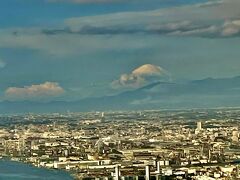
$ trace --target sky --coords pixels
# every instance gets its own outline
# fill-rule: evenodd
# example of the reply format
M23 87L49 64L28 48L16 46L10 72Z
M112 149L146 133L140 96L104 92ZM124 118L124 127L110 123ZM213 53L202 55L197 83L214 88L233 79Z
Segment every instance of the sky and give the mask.
M239 69L240 65L240 15L239 10L240 0L0 0L0 101L51 101L56 100L73 101L89 97L97 97L115 94L128 90L139 88L155 81L190 81L195 79L232 77L240 75Z

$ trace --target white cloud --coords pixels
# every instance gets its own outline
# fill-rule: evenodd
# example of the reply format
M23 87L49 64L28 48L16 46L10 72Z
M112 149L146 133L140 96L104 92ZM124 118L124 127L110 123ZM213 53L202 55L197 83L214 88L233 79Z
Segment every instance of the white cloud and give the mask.
M170 77L169 73L165 70L159 66L148 64L146 64L139 67L134 70L129 74L125 74L121 75L119 79L112 82L111 84L112 88L116 89L127 88L138 88L153 82L161 80L168 81L169 81Z
M140 76L137 76L133 74L124 74L120 76L119 80L117 80L113 81L111 85L113 89L130 88L137 88L142 86L147 83L146 82L144 78Z
M60 87L58 83L54 82L45 82L45 83L37 85L26 86L22 87L10 87L5 91L5 95L6 99L11 100L44 100L52 97L56 97L61 95L64 93L64 89L61 87Z
M219 27L212 25L213 26L199 28L182 31L180 30L174 31L168 34L168 35L183 36L195 36L193 35L200 36L213 37L217 35L217 37L220 32L221 31Z
M230 21L226 21L223 26L223 28L222 35L225 36L231 36L236 35L240 33L240 20L234 20Z

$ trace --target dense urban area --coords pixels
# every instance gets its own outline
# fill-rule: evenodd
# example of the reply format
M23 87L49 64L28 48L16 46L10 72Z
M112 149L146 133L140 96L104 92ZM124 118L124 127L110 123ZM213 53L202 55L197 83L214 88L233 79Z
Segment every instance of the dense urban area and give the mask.
M235 109L178 110L115 112L62 113L46 114L4 115L0 116L0 152L1 158L8 158L14 161L19 161L39 167L64 170L69 172L76 179L113 179L117 180L122 179L198 179L240 179L239 171L240 157L239 132L240 109Z

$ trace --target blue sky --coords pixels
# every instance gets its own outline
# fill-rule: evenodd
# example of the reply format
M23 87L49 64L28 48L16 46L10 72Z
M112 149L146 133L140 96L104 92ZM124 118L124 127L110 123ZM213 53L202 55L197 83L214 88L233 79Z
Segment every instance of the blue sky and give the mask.
M64 18L84 16L88 16L104 14L109 13L128 11L139 11L176 6L199 2L196 0L152 0L149 2L148 0L132 1L121 1L113 3L109 2L101 3L73 3L66 1L53 2L46 0L3 0L1 2L0 13L1 27L14 27L18 26L22 27L27 26L50 26L59 24Z
M211 77L215 78L236 76L240 75L239 69L240 63L239 59L240 55L240 23L239 10L240 2L235 0L119 0L1 0L0 6L0 100L20 101L25 100L40 101L63 100L71 101L83 98L115 94L127 90L137 88L157 80L182 81ZM142 74L135 74L134 70L146 64L150 64L154 66L145 66L139 70Z

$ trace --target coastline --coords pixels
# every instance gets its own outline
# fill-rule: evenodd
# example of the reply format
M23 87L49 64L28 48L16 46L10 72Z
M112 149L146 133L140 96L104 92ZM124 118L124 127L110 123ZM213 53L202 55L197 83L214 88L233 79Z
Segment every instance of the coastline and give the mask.
M20 180L25 179L34 179L39 180L43 179L56 180L73 180L75 179L73 175L70 172L62 170L57 169L53 169L41 167L34 166L33 164L25 162L12 159L8 157L4 157L0 159L0 179L3 178Z

